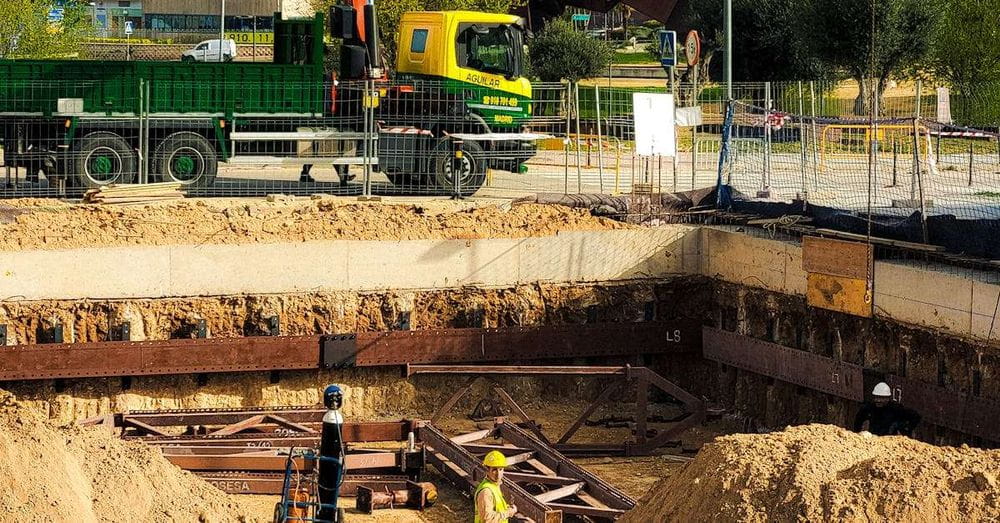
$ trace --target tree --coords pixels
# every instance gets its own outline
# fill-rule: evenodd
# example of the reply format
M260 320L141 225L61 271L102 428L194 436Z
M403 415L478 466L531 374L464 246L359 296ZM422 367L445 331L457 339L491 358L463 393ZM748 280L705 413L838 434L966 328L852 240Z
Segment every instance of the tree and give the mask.
M801 2L796 0L733 0L734 31L733 66L734 81L768 81L818 79L826 74L821 64L805 53L799 52L802 47L797 19L801 14ZM688 9L684 17L685 25L698 31L702 42L702 51L700 80L704 83L709 80L709 72L714 54L724 52L725 40L723 12L724 0L700 0L688 3Z
M414 11L434 11L467 10L497 13L506 13L517 7L523 6L526 0L381 0L376 3L376 13L378 20L380 41L386 63L391 67L395 65L397 37L401 17L404 13ZM309 0L314 9L328 14L330 6L342 3L342 0Z
M984 84L1000 81L1000 0L947 0L944 4L938 29L933 40L931 55L933 72L940 78L947 80L952 86L964 93L971 93Z
M69 1L64 4L63 20L58 23L48 22L48 12L55 4L50 0L3 0L0 4L0 59L32 59L60 57L76 53L83 39L92 34L93 26L88 6L81 2Z
M564 19L552 19L529 44L529 53L532 70L542 81L560 81L564 79L574 81L599 75L605 71L613 57L614 50L607 42L588 37L585 33L574 30L570 22Z
M800 33L808 51L827 67L843 71L858 82L860 91L855 103L855 114L868 114L871 109L871 93L873 88L880 100L890 76L916 66L927 57L936 30L939 0L808 0ZM874 35L871 29L874 11Z

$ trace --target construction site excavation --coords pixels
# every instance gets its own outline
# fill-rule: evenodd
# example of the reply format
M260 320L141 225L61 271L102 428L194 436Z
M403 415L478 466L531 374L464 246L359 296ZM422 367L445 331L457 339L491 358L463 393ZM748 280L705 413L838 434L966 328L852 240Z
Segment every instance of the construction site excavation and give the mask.
M61 38L73 23L126 25L121 39L81 32L77 44L49 47L10 33L20 7L2 8L0 90L0 522L628 523L691 522L1000 522L1000 136L994 104L915 79L940 69L918 63L884 71L831 71L823 82L733 82L730 25L725 84L711 82L723 32L693 29L679 41L671 13L706 2L603 1L387 2L368 0L241 2L231 13L175 15L123 1L114 8L59 0L37 16L39 40ZM132 23L202 23L205 42L154 44L158 29ZM857 60L845 26L867 26L867 15L829 1L848 19L836 30L810 30ZM608 14L601 31L582 8L619 12L622 49L612 49ZM782 31L765 38L782 44L777 67L820 62L809 56L786 60L789 46ZM877 10L880 17L914 9L945 9L950 3L907 2ZM888 43L930 38L905 24ZM876 48L873 2L871 57L916 53ZM591 72L542 73L588 59ZM267 24L267 53L258 54L258 18ZM760 26L801 31L764 14ZM96 48L113 55L124 41L124 59L98 59ZM611 79L613 69L655 79ZM544 16L544 32L531 29L531 12ZM629 24L634 8L656 20ZM230 20L251 28L230 34Z
M0 519L7 521L286 521L319 519L331 498L346 521L470 521L475 516L474 492L487 473L484 457L497 450L507 461L500 489L519 519L534 521L958 521L995 519L1000 509L998 434L1000 355L987 338L998 287L947 273L877 260L873 318L813 305L817 270L846 269L842 258L862 244L810 235L801 241L758 238L725 226L641 223L595 216L587 209L520 201L418 199L404 203L318 196L259 199L192 199L131 205L70 204L46 200L10 200L2 205L0 340L2 489ZM905 436L853 432L855 419L877 382L889 383L894 400L921 419Z

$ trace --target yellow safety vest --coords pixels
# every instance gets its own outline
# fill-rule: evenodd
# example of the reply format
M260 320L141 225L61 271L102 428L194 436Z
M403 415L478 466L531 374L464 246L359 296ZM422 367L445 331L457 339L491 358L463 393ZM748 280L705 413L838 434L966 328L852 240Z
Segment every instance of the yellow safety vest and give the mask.
M494 505L494 509L501 514L505 514L509 507L498 485L488 479L483 479L476 488L474 492L474 501L478 499L479 494L483 489L488 489L492 494ZM475 516L474 523L482 523L483 519L477 508ZM501 523L507 523L509 519L503 518ZM478 507L478 503L475 505Z

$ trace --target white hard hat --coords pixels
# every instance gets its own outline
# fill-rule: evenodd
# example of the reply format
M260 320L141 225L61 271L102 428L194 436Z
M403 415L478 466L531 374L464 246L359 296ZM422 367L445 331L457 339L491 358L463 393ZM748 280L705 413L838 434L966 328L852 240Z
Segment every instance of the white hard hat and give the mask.
M876 397L884 397L888 398L891 397L891 390L888 384L884 382L880 382L873 388L872 395Z

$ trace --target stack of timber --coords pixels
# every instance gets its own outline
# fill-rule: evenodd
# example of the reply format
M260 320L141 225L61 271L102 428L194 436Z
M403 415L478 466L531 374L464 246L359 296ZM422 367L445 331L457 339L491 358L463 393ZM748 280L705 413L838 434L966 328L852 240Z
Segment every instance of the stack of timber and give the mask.
M161 183L139 184L115 184L86 191L83 197L83 203L118 204L130 204L149 203L159 201L166 201L184 198L183 184L178 182L165 182Z

